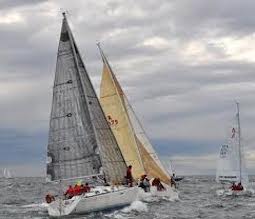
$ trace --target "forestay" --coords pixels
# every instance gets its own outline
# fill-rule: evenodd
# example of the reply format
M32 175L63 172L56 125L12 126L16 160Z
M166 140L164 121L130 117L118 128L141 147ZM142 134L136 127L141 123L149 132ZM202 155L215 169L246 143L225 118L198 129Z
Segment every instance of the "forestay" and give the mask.
M126 165L114 136L106 120L93 87L90 80L75 42L65 16L64 17L61 32L58 51L55 78L53 90L53 97L51 114L48 147L48 153L47 174L50 180L58 180L90 176L103 174L108 181L122 181L124 177L126 169Z

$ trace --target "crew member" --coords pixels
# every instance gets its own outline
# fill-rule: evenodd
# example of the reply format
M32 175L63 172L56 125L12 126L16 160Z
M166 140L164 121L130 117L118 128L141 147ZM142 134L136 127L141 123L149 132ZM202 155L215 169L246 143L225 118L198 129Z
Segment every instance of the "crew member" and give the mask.
M139 183L139 187L141 187L145 192L149 192L150 190L150 184L149 179L148 179L146 174L142 175L139 181L141 181Z
M171 178L171 182L169 183L171 183L171 187L173 187L173 185L176 189L176 183L174 179L175 175L174 173Z
M126 176L126 181L128 186L131 187L133 186L133 182L132 169L132 165L129 165L127 169Z
M65 195L64 193L65 197L70 199L71 198L75 195L74 189L71 184L70 186L69 184L69 187L65 193Z

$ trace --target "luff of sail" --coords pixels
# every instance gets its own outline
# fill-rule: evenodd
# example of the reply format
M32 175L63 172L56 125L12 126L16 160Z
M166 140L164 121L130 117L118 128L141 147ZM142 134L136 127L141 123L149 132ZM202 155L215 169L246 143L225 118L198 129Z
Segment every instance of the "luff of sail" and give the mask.
M104 55L100 49L101 53L103 62L103 67L102 78L100 88L100 102L101 104L107 119L111 127L127 165L132 165L132 171L134 179L139 179L141 175L145 173L144 169L139 152L137 146L136 141L129 119L124 105L124 101L123 92L116 79Z
M164 182L168 184L170 183L170 178L166 171L165 171L156 154L143 131L141 132L142 129L128 101L107 60L99 45L99 48L102 56L103 64L103 71L100 89L100 100L105 113L108 117L112 129L124 155L124 157L128 165L131 164L130 159L134 158L134 153L137 160L140 158L142 162L142 167L145 173L151 177L155 178L155 177L159 178ZM127 136L126 132L130 135L128 144L124 141ZM140 177L140 173L134 173L136 178ZM135 124L136 128L133 128Z
M53 97L50 121L50 127L48 145L48 153L47 174L51 180L58 180L90 176L103 174L108 181L122 181L124 177L126 169L126 165L113 134L106 120L93 87L90 80L81 57L64 14L58 50L55 78L53 92Z

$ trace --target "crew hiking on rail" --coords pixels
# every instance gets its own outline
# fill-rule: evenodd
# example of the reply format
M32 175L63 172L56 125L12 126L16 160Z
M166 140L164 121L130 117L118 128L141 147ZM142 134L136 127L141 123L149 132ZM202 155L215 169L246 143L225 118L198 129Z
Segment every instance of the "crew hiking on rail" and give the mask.
M231 189L234 191L242 191L244 189L240 181L236 186L235 182L233 182L230 188Z
M67 199L69 199L75 196L78 196L88 192L90 192L90 187L87 182L85 185L81 184L81 185L76 184L73 188L72 185L69 185L69 187L65 193L66 194L64 194Z

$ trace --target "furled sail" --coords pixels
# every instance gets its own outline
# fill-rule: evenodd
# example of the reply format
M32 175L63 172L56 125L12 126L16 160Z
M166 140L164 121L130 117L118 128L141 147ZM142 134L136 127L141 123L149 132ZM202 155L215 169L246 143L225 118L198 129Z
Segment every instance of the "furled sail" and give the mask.
M241 147L241 137L240 128L238 124L239 118L239 111L237 115L236 114L235 122L230 130L229 139L228 138L228 143L221 146L219 155L217 168L216 175L216 181L219 182L240 182L244 185L248 183L248 176L245 163L245 159L243 151L243 147Z
M101 104L107 119L111 127L127 165L132 165L133 173L133 178L138 179L145 172L137 146L136 139L125 108L124 101L124 94L109 65L104 55L100 49L101 53L103 62L103 70L101 83L100 88L100 102Z
M107 116L119 145L123 153L125 159L128 165L131 164L134 166L134 162L130 162L133 158L136 162L139 166L135 166L134 171L138 168L143 169L144 172L151 177L155 177L159 178L164 182L170 184L170 178L168 174L165 170L143 130L133 110L128 102L127 98L121 88L119 83L116 78L103 52L99 46L100 51L102 56L104 66L103 67L102 82L101 80L100 100L105 113ZM141 170L134 173L136 178L140 177ZM140 158L142 163L137 162Z
M126 165L115 138L108 124L86 70L64 14L59 44L53 94L52 108L51 113L48 146L48 151L47 174L50 180L57 180L77 178L103 174L108 181L122 181L124 177L126 169Z

